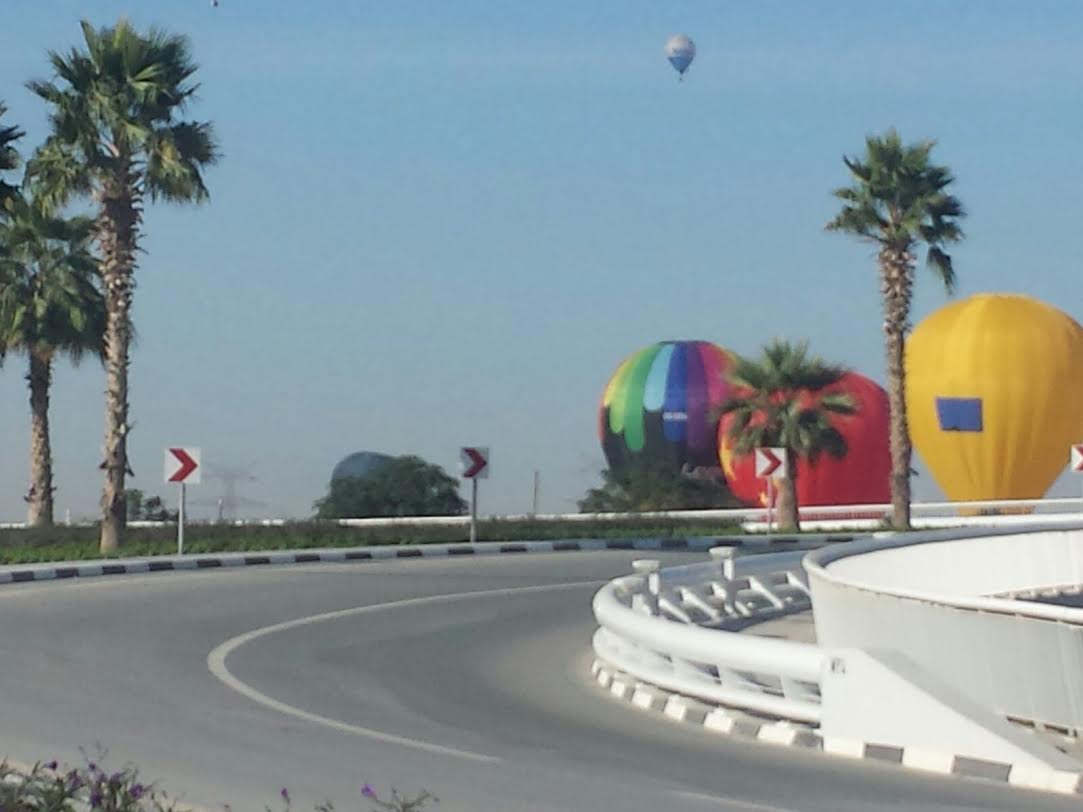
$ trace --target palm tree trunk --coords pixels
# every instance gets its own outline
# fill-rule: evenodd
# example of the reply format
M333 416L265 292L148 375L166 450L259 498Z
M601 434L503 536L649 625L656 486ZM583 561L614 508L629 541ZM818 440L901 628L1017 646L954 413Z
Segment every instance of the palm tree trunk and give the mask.
M49 424L49 394L51 382L51 357L31 350L29 354L29 371L27 377L30 393L31 423L31 486L27 497L28 507L27 524L32 527L45 527L52 526L54 519L52 466Z
M796 490L796 459L794 453L787 449L786 453L787 471L786 476L775 479L777 490L777 510L780 530L789 532L800 530L799 508Z
M126 525L125 477L129 470L127 451L128 421L128 376L134 265L139 218L139 211L132 191L131 172L126 170L103 193L99 221L99 238L102 254L101 266L106 312L105 346L106 398L104 457L102 465L105 475L101 504L103 514L99 549L103 554L113 552L123 543Z
M905 398L904 342L908 323L913 281L913 258L909 251L884 248L880 253L885 318L884 323L890 426L892 524L896 530L908 530L911 525L910 493L911 449Z

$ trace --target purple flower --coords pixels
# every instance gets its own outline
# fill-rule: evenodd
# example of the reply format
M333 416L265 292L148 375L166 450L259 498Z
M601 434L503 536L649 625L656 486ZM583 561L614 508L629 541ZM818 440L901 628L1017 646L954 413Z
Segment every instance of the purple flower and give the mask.
M51 760L53 761L48 762L44 765L47 770L53 771L57 770L58 762L55 760Z
M129 792L131 799L137 801L142 798L145 793L145 788L142 784L136 783L130 788Z
M287 788L281 788L280 794L283 800L288 804L290 803L290 796Z
M96 786L92 791L89 798L90 807L96 807L100 805L103 799L103 795L101 791L100 787Z
M365 783L361 789L361 795L367 798L374 799L374 801L377 797L376 791L374 789L369 783Z
M68 775L71 791L77 790L83 786L84 782L81 776L73 769Z

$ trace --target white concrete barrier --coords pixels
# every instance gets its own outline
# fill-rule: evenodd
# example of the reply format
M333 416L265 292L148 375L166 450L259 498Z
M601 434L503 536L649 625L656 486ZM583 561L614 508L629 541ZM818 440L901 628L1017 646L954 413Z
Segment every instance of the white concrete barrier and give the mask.
M1083 588L1083 527L1038 526L1023 530L1009 528L921 533L815 551L805 559L813 598L818 642L826 648L891 649L947 686L1003 717L1076 735L1083 731L1083 609L1019 600L1019 596Z

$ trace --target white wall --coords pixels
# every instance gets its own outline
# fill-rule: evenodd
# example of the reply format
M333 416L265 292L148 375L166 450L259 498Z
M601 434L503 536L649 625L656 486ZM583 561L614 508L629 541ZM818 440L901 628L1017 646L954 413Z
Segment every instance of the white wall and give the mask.
M830 648L888 649L899 652L947 684L999 714L1083 731L1083 610L985 596L1010 591L1083 583L1083 529L1043 529L1033 532L968 531L972 537L944 541L944 532L854 544L815 552L806 557L819 645Z

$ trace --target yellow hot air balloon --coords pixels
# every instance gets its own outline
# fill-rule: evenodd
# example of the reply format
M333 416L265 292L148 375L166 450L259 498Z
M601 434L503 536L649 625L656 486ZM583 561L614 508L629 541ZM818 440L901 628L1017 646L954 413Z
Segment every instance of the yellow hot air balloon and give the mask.
M1023 295L981 294L950 304L932 314L917 326L906 343L906 398L912 443L950 500L1039 499L1066 467L1070 444L1083 441L1083 328L1069 316L1054 307Z

